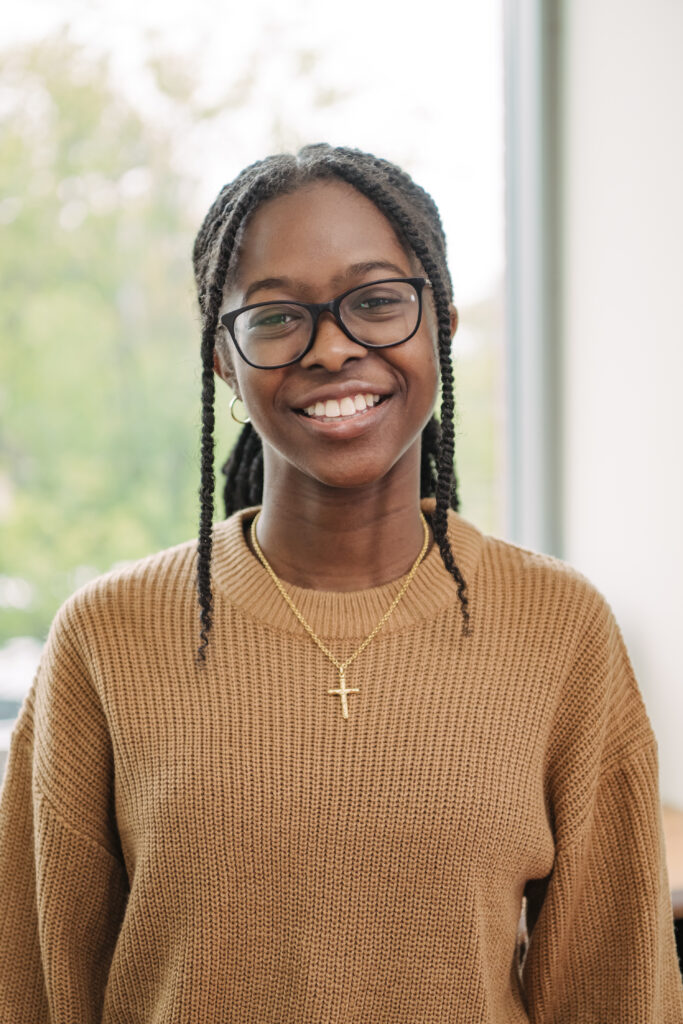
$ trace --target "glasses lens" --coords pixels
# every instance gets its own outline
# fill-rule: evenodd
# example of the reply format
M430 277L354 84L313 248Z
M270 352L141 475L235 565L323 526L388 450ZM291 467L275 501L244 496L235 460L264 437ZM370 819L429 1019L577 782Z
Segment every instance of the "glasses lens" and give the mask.
M267 303L246 310L237 317L234 324L234 331L239 347L250 362L263 368L280 365L296 359L305 349L310 338L312 322L308 310L300 306L284 303Z
M412 335L417 328L420 312L419 296L414 286L406 281L396 281L372 284L356 289L345 297L340 306L340 316L344 324L353 336L367 345L385 346L399 343Z

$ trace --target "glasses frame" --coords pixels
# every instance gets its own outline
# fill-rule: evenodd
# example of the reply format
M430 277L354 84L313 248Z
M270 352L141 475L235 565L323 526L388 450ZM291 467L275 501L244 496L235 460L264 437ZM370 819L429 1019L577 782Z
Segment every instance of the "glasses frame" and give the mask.
M277 369L292 365L300 361L313 347L317 333L320 315L325 312L331 313L341 331L352 341L369 350L388 348L403 344L415 335L421 323L423 306L422 295L424 287L431 287L431 282L425 277L393 277L363 283L347 290L328 302L322 303L308 303L283 299L256 303L248 305L224 314L220 318L220 323L227 329L240 356L248 365L260 369ZM383 345L377 345L362 341L354 336L342 321L339 312L341 303L349 294L372 286L398 282L410 284L414 287L418 298L418 309L416 325L411 333L406 338ZM238 315L257 307L280 306L284 304L305 308L309 313L312 319L311 335L307 344L301 353L295 358L283 363L265 366L252 362L242 350L235 336L234 325Z

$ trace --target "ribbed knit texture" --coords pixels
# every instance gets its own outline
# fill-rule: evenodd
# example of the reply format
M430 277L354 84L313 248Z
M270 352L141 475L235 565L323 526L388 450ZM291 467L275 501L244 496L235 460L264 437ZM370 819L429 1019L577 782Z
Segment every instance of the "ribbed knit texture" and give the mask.
M214 566L215 615L206 665L194 664L198 637L194 543L184 544L90 583L66 602L55 619L37 676L14 729L0 804L0 1021L4 1024L613 1024L683 1024L683 989L677 964L658 795L656 743L617 627L605 601L582 576L562 563L485 536L451 513L450 540L468 586L473 635L463 638L456 587L433 547L392 618L348 671L349 720L342 718L336 671L305 633L244 541L243 527L255 513L247 510L216 526ZM357 593L324 593L288 587L303 615L341 658L348 656L382 616L399 583ZM533 931L523 970L517 966L516 931L524 892Z

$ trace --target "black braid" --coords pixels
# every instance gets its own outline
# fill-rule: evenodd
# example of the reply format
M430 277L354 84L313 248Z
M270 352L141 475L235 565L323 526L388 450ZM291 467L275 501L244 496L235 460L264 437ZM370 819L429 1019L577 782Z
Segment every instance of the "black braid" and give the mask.
M200 516L197 575L201 625L198 658L204 660L212 618L211 561L215 481L213 462L215 445L214 436L215 416L214 412L215 382L213 363L216 329L230 257L233 250L235 236L241 222L262 199L266 189L260 189L257 184L235 204L235 216L231 219L218 246L211 272L210 285L198 289L204 320L201 351L202 365L202 423L201 448ZM194 249L195 267L211 265L210 232L201 230L197 238Z
M243 508L262 504L263 489L263 454L260 437L248 422L243 428L236 443L222 469L226 478L223 493L226 517Z
M434 416L423 430L420 481L421 497L437 497L432 527L445 566L455 580L463 617L463 632L469 633L469 608L465 581L455 562L447 534L447 508L459 509L457 481L454 471L454 407L450 328L452 285L446 259L446 241L440 216L433 199L402 170L389 162L357 150L319 144L303 147L296 156L285 154L270 156L247 167L234 181L223 188L208 213L194 243L193 260L202 320L202 385L201 502L197 574L201 624L199 658L204 660L212 618L211 562L214 497L214 386L213 355L217 341L218 319L225 284L235 268L239 238L250 214L265 200L289 193L305 184L322 179L341 179L366 196L390 220L402 244L418 259L431 282L437 322L442 398L440 423ZM223 468L225 476L224 497L226 515L262 502L263 482L263 454L260 439L249 423L243 430Z
M441 429L438 420L433 416L423 430L422 436L421 451L420 494L421 498L435 495L438 466L438 461Z

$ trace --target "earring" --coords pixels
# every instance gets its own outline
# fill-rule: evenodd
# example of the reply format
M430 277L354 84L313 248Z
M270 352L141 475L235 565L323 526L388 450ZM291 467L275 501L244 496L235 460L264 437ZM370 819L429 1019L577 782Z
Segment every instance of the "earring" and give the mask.
M230 405L230 412L231 416L236 423L243 425L250 423L250 418L248 417L245 419L239 419L234 410L234 406L237 401L242 401L237 394L232 399Z

